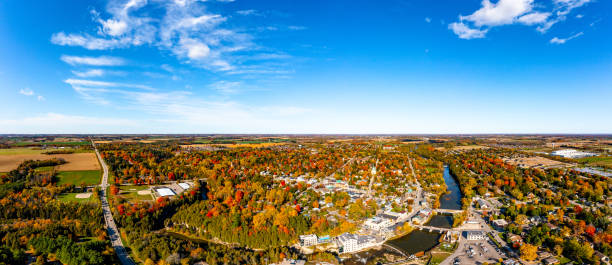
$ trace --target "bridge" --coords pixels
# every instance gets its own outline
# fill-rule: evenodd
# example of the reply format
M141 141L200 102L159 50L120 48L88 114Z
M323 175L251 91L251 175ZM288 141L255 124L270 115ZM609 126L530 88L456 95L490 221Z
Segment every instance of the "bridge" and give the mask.
M447 233L445 232L452 231L461 231L460 229L456 228L444 228L431 226L415 225L414 226L414 227L419 229L420 230L427 230L430 232Z
M432 211L435 213L444 213L455 214L463 212L464 210L445 209L433 209Z

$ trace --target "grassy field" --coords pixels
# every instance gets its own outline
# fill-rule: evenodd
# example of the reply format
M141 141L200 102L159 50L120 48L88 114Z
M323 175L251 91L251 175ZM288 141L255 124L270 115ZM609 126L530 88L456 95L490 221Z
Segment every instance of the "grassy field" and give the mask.
M131 201L135 200L137 201L148 200L152 200L152 196L149 194L144 195L140 195L139 196L138 191L144 190L148 190L150 186L143 185L137 186L139 185L124 185L120 186L120 191L119 195L127 200Z
M94 195L92 194L89 198L85 198L81 199L80 198L76 198L76 195L80 193L64 193L59 195L58 195L57 199L60 201L67 202L95 202Z
M29 148L12 148L8 149L0 149L0 155L32 155L41 154L41 153L46 150L39 149Z
M452 253L441 252L431 253L432 256L429 262L428 261L428 265L435 265L439 264L452 254Z
M578 159L578 161L582 163L586 163L589 166L603 166L612 167L612 157L608 156L598 156L596 157L589 157Z
M88 145L91 143L87 141L73 142L30 142L24 141L26 142L18 142L12 145L17 146L40 146L45 145L64 146L71 146Z
M83 171L67 171L59 172L57 176L59 180L58 185L68 184L72 184L78 186L80 186L83 182L87 185L96 185L100 183L101 174L101 170L87 170Z

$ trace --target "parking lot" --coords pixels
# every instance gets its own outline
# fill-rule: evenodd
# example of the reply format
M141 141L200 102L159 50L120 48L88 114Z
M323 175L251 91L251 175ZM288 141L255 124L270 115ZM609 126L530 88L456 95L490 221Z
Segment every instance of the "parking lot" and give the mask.
M494 243L487 239L485 240L481 240L467 241L454 253L458 254L452 259L452 264L456 265L463 264L482 264L485 262L489 263L489 264L498 262L500 258L506 258L500 249L499 251L494 244Z

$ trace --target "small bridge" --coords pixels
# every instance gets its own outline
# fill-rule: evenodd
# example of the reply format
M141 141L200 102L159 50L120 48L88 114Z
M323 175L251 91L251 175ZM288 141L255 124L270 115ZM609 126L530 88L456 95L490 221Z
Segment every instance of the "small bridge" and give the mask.
M427 230L430 232L447 233L445 232L452 231L460 231L459 229L445 228L430 226L415 225L414 227L419 229L420 230Z
M463 212L463 210L446 209L433 209L433 212L436 213L440 213L455 214Z

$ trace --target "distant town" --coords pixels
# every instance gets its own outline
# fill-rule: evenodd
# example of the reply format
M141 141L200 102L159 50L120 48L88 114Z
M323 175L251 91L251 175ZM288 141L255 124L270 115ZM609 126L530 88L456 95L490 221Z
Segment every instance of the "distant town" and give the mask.
M0 160L2 224L3 254L8 263L124 264L484 264L609 264L611 234L612 138L604 136L317 136L234 136L230 135L182 136L63 135L59 136L5 136L1 138Z

